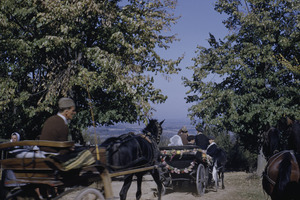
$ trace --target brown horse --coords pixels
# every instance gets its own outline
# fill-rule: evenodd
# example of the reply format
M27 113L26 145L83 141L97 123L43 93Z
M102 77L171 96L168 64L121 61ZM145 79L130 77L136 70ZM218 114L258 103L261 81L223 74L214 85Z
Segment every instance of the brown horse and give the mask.
M274 155L269 159L267 164L263 173L262 185L265 192L270 196L272 200L294 200L299 199L300 195L300 173L298 161L299 161L299 155L295 154L294 151L290 151L286 150L287 151L282 151Z

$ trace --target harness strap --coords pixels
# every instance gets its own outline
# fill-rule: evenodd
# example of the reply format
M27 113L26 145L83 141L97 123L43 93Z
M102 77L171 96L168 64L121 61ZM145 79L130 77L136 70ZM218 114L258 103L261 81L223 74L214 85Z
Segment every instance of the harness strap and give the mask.
M152 143L151 139L147 136L143 134L141 134L137 135L143 138L151 144Z
M264 172L264 175L271 184L274 185L277 183L271 179L266 172L265 174Z

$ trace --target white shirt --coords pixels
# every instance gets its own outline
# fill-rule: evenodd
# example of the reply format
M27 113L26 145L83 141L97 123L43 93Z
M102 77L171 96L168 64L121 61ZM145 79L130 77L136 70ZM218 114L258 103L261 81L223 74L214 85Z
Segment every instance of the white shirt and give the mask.
M61 117L64 121L67 126L68 124L68 122L65 116L64 116L60 113L56 114Z

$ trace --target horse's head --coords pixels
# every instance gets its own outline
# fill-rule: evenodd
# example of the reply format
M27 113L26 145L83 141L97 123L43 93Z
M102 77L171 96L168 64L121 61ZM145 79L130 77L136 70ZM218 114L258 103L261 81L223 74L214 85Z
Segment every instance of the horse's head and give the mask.
M159 122L155 119L150 119L148 125L144 128L142 132L145 134L149 135L149 136L157 142L157 145L160 141L160 137L163 131L162 126L162 125L164 121L164 120L160 122Z
M280 134L279 130L273 127L271 127L268 131L264 132L263 136L262 147L263 153L268 160L272 155L273 155L278 152L279 152L280 148Z

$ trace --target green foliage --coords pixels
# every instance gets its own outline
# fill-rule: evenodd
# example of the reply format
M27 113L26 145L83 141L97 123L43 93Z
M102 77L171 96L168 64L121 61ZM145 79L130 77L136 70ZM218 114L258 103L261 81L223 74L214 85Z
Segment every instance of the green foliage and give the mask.
M218 0L215 6L215 10L220 13L224 13L229 16L223 23L229 30L229 34L222 40L217 40L211 33L208 41L211 47L207 48L198 46L197 55L194 59L194 66L189 67L194 73L192 79L184 78L184 85L190 88L187 98L187 103L193 103L189 110L191 119L196 123L198 119L202 123L218 126L238 134L240 140L240 144L245 146L250 152L257 152L261 133L269 126L275 125L283 115L291 116L296 119L300 119L300 93L299 74L292 71L282 62L277 59L280 55L289 60L289 64L293 66L297 65L296 61L300 59L300 35L299 14L300 2L295 0L289 1L280 1L272 0L264 1L258 0L240 1ZM215 82L211 77L221 79Z
M169 44L176 40L175 35L167 35L164 31L169 29L178 19L172 12L176 4L174 0L145 0L140 1L134 0L125 1L115 0L79 0L75 1L47 0L29 0L25 1L13 0L2 0L0 4L0 70L1 74L0 107L1 118L0 123L0 135L5 138L13 131L23 129L30 139L39 134L42 125L47 117L57 112L57 100L63 96L68 96L76 100L77 114L75 121L75 129L81 129L91 125L91 115L89 111L89 102L92 106L96 124L112 124L118 122L130 122L143 121L152 114L151 102L155 104L164 102L167 97L162 94L160 89L154 88L153 83L153 76L160 72L167 76L180 70L177 66L182 58L174 60L168 60L161 57L155 52L159 48L168 49Z

